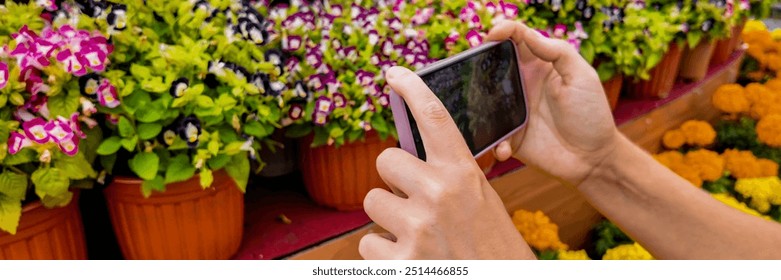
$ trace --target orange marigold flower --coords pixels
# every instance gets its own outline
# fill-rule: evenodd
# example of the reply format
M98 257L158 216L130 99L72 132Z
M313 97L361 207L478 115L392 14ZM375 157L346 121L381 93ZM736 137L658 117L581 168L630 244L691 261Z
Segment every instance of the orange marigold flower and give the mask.
M540 251L551 250L567 250L568 246L560 241L560 238L558 232L558 226L554 223L541 211L532 212L524 210L519 210L514 212L512 219L517 229L530 246Z
M722 177L724 170L724 160L718 153L703 149L692 151L686 154L684 160L685 164L698 172L701 179L707 181L715 181Z
M681 125L680 129L686 138L686 143L691 145L698 146L705 146L709 145L713 143L716 137L716 132L710 124L704 121L693 120L689 120Z
M758 161L760 169L760 177L777 177L778 173L779 165L775 162L771 160L767 159L758 159Z
M781 147L781 115L777 114L772 114L766 116L759 121L756 126L756 131L759 141L769 146L779 148L777 147Z
M737 84L726 84L719 87L714 94L712 98L712 102L715 108L727 113L736 114L750 111L749 110L750 106L748 99L746 97L743 87Z
M776 114L781 114L781 100L773 100L775 101L762 102L758 102L752 105L750 113L751 117L755 119L761 119L769 115Z
M751 83L746 86L744 90L747 98L751 104L755 104L761 102L775 102L777 98L776 97L777 95L769 88L761 84L757 83Z
M671 149L678 149L686 143L686 137L681 130L670 130L665 133L663 137L663 144L666 148Z
M781 79L777 78L773 78L775 79L768 80L764 85L766 87L775 92L781 92Z
M700 172L696 169L692 167L685 164L678 164L671 167L671 170L694 185L695 187L702 188L703 180L700 176Z
M683 164L684 160L684 155L677 151L668 151L666 152L660 153L652 156L659 162L666 167L671 168L676 165Z
M778 71L781 70L781 55L775 53L771 53L766 55L767 62L768 68L774 71Z
M759 160L755 157L751 151L741 151L733 149L728 149L721 155L724 159L726 169L730 172L733 177L738 179L763 177L763 171Z

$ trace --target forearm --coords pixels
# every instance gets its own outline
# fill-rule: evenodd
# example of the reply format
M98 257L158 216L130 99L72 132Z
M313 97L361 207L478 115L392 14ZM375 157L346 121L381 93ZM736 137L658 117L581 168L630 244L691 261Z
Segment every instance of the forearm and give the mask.
M693 186L685 180L655 161L652 157L621 135L615 150L578 188L597 209L615 223L656 257L662 259L714 259L781 258L781 225L734 210L712 198L704 191Z

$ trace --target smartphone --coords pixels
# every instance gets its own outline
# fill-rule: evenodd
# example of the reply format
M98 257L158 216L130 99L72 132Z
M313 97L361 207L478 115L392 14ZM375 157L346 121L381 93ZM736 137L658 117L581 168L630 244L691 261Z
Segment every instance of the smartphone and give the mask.
M518 51L513 41L507 41L487 43L430 65L416 72L445 106L458 127L473 155L477 157L489 152L497 145L524 127L528 118L528 112L523 80L518 58ZM402 98L396 92L391 92L391 107L399 137L400 147L425 161L426 155L422 139L412 113Z

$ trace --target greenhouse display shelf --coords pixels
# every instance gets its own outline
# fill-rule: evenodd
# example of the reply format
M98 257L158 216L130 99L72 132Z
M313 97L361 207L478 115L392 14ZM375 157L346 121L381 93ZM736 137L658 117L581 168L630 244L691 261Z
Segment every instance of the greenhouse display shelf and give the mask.
M341 212L315 205L306 195L303 185L295 174L288 177L267 182L258 182L247 192L244 242L235 259L277 259L282 258L305 259L357 259L357 245L361 236L368 232L383 230L373 225L363 211ZM693 118L707 119L715 117L709 103L710 95L718 85L734 81L744 52L737 52L724 65L715 65L710 68L707 78L697 83L678 84L667 98L659 100L621 100L614 114L621 131L638 144L650 151L656 150L662 132L686 119ZM570 244L583 244L592 225L602 217L579 194L531 168L522 168L523 164L514 160L496 164L488 176L494 187L503 199L509 211L519 209L542 210L560 226L562 240ZM279 218L283 215L289 219L289 225Z

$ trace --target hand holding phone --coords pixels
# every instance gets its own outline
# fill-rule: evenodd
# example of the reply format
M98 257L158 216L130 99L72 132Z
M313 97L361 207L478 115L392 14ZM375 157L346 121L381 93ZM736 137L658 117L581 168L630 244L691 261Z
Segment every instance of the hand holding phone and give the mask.
M489 43L433 64L416 72L442 103L455 122L472 155L476 157L488 152L501 142L520 130L527 121L528 115L523 81L518 62L516 45L510 40ZM392 109L402 148L421 159L426 160L424 140L412 114L404 100L395 93L391 93Z

